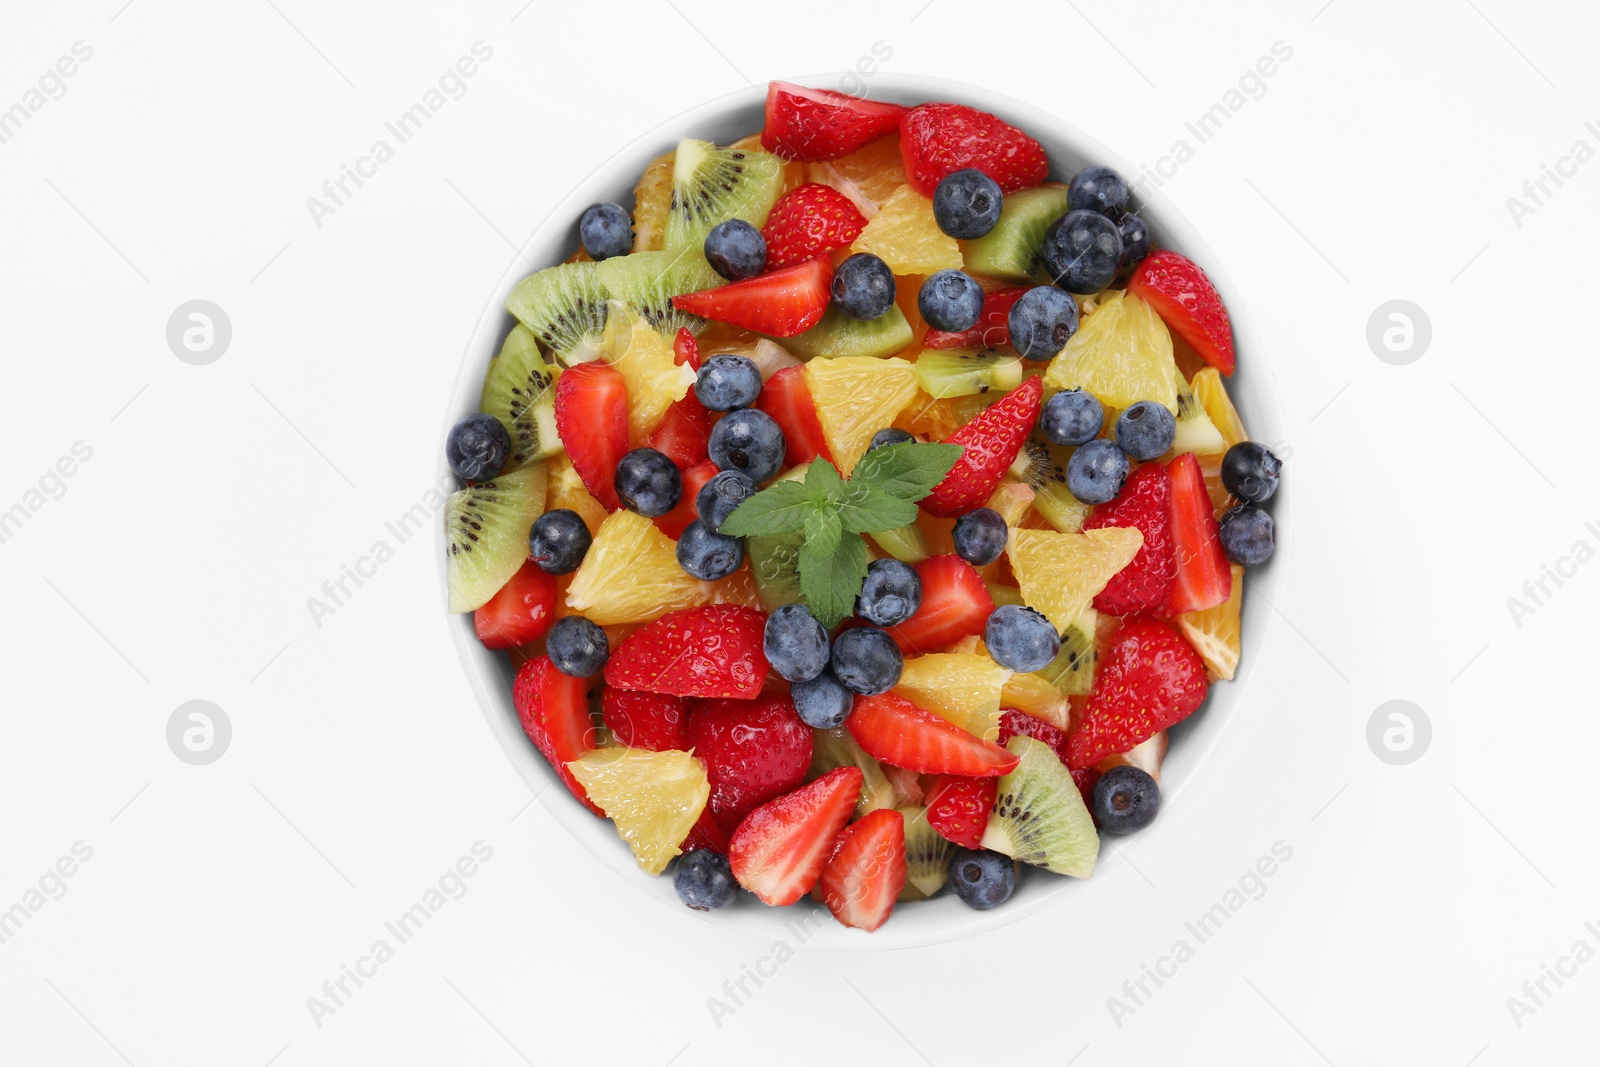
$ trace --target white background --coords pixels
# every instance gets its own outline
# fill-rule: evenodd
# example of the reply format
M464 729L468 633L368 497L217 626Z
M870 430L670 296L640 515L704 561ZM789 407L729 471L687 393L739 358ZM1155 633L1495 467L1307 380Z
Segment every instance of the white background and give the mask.
M893 3L457 4L99 0L8 8L0 33L0 109L12 105L80 39L94 55L0 150L0 347L9 376L0 394L0 511L19 501L78 440L94 454L0 551L6 733L0 748L0 909L15 903L79 840L94 854L0 951L0 1059L73 1064L614 1063L1037 1063L1510 1064L1589 1055L1600 963L1584 966L1518 1027L1505 1002L1600 920L1593 841L1595 567L1584 566L1518 627L1505 602L1600 522L1592 472L1593 266L1600 164L1583 167L1518 226L1505 201L1592 131L1596 18L1578 5L1350 0L1239 4ZM953 76L1055 110L1129 159L1152 163L1280 39L1294 56L1163 189L1221 257L1256 318L1292 432L1296 551L1279 622L1245 708L1183 798L1066 903L975 939L892 953L800 951L733 1014L714 1021L706 1002L772 947L653 903L593 859L529 794L491 738L448 641L429 535L407 544L318 628L305 604L429 489L460 348L512 253L566 191L639 133L705 99L775 77L843 70L883 41L889 71ZM337 213L314 225L305 203L480 39L494 58ZM306 1004L479 839L494 849L467 889L318 1027ZM1281 839L1294 857L1136 1013L1114 1022L1108 1001ZM1409 367L1381 363L1364 340L1368 314L1394 297L1415 301L1432 317L1432 347ZM210 767L180 763L164 739L172 709L197 697L219 703L234 725L231 749ZM1364 737L1374 707L1412 699L1432 717L1432 748L1409 767L1380 763ZM164 339L172 309L200 297L227 310L234 340L212 366L180 363Z

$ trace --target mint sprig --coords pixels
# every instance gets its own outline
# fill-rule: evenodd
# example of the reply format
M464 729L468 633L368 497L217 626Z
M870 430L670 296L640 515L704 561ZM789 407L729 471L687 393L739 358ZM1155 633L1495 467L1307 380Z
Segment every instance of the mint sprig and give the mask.
M817 457L802 478L781 481L745 500L722 524L719 531L730 536L773 536L798 533L804 538L797 558L801 590L813 614L830 630L852 612L868 567L869 553L861 534L901 528L916 520L916 504L946 477L961 455L962 446L909 442L876 448L861 458L848 481L827 461Z

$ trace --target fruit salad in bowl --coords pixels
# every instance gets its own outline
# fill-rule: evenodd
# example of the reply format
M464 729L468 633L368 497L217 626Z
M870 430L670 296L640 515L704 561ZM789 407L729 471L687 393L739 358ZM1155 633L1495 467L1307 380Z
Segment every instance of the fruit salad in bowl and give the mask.
M898 78L883 101L777 81L756 101L709 105L645 148L627 187L601 179L580 190L566 225L534 239L546 267L507 281L503 314L486 314L468 359L443 452L460 486L444 509L448 604L494 724L530 779L561 783L560 816L689 909L734 917L810 900L845 929L873 932L922 909L950 925L1092 876L1103 836L1141 832L1159 817L1170 733L1182 749L1242 667L1245 575L1274 556L1283 472L1278 455L1245 430L1264 387L1246 391L1239 331L1203 254L1079 136L948 84Z

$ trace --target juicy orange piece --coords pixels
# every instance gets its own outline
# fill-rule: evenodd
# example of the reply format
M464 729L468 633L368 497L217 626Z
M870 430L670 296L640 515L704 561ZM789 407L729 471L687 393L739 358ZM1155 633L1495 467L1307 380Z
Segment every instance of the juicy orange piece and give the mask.
M671 859L680 853L679 845L695 825L709 798L710 788L704 764L690 753L676 750L652 751L636 748L602 748L566 765L574 777L582 784L590 799L613 821L620 837L629 845L642 869L653 876L661 874Z
M1201 404L1212 423L1221 434L1227 448L1247 440L1248 436L1237 412L1228 395L1219 371L1211 367L1206 367L1196 373L1190 384L1191 389Z
M979 737L994 741L998 734L1002 689L1013 673L986 655L936 653L907 659L895 693Z
M964 264L958 241L942 233L934 218L931 199L922 196L908 186L903 186L881 204L878 215L870 220L851 246L852 253L867 252L879 256L896 275L927 275L943 269L960 269Z
M569 457L563 452L546 460L548 481L546 511L561 509L572 510L582 518L591 535L596 534L608 514L605 508L590 494L573 466Z
M1176 412L1176 392L1173 379L1173 352L1171 335L1155 310L1137 296L1113 290L1098 295L1099 307L1085 319L1062 351L1054 357L1045 376L1045 384L1053 389L1085 388L1110 408L1124 409L1141 400L1153 400Z
M625 510L612 513L601 525L567 592L568 606L600 626L651 621L674 610L705 604L711 599L711 583L702 582L685 573L676 558L676 544L645 517Z
M1204 610L1178 615L1175 620L1180 630L1204 661L1213 679L1231 680L1234 676L1240 655L1241 624L1240 618L1244 572L1243 566L1232 565L1232 593L1226 602Z
M1061 631L1068 630L1112 577L1129 564L1143 543L1143 535L1136 527L1109 527L1077 533L1063 533L1018 529L1011 530L1007 552L1026 604L1045 615Z
M807 165L808 180L832 186L851 199L869 220L877 215L881 205L906 183L898 133L873 142L834 161Z
M936 399L919 388L913 398L898 414L893 425L931 441L942 441L1000 398L999 394L976 394Z
M848 476L865 451L873 434L892 423L897 415L915 396L917 390L915 366L900 358L856 357L814 358L805 365L804 376L814 402L829 449L840 472Z
M672 404L684 397L696 381L693 368L675 363L673 347L629 305L619 300L608 303L607 321L600 355L621 374L627 390L630 443L635 447L641 446Z
M671 151L653 161L645 170L634 190L634 241L632 252L663 250L669 216L676 152Z

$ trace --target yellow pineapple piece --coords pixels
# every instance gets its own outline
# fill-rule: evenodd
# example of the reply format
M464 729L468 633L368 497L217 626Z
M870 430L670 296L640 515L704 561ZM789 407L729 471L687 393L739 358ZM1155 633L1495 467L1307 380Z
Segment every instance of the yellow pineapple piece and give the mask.
M651 876L660 875L672 858L680 854L680 844L699 819L711 793L704 764L688 752L669 750L657 752L636 748L602 748L567 764L567 768L585 789L590 799L613 821L620 837L629 845L642 869Z
M1225 602L1205 610L1178 615L1175 620L1180 630L1204 661L1213 680L1231 680L1235 674L1241 650L1240 642L1241 630L1240 614L1244 581L1244 567L1231 565L1232 587L1229 599Z
M572 464L570 459L564 451L546 461L548 480L546 512L561 509L572 510L582 518L591 535L597 533L608 512L588 491Z
M1054 390L1085 388L1109 408L1124 409L1141 400L1154 400L1177 413L1172 337L1157 313L1137 295L1111 290L1099 295L1099 308L1086 318L1062 351L1054 357L1045 375L1045 384Z
M927 275L943 269L960 269L964 264L958 241L942 233L934 218L931 201L907 185L899 188L881 205L878 213L860 233L851 247L851 253L867 252L879 256L896 275Z
M898 134L891 134L834 161L807 164L807 180L831 186L850 198L869 221L878 214L879 209L906 181Z
M915 396L917 390L915 365L900 358L857 357L816 358L805 364L804 375L818 414L828 446L841 473L848 476L865 451L873 434L892 423L895 417Z
M685 573L676 558L676 543L660 531L650 519L623 509L606 517L567 590L567 606L599 625L647 622L678 609L706 604L711 598L711 583L702 582Z
M672 403L683 398L696 381L692 367L675 363L672 345L658 333L629 305L620 301L610 301L608 305L607 323L600 353L622 376L627 390L630 445L638 448L656 426Z
M983 654L934 653L906 659L900 680L893 691L925 710L933 712L976 736L992 740L998 736L1002 689L1013 673Z
M633 252L662 250L669 218L676 153L670 151L652 162L645 170L634 190L634 208L633 212L634 236Z
M1225 449L1247 440L1248 436L1240 418L1226 391L1220 372L1215 367L1206 367L1196 373L1190 384L1192 391L1200 402L1211 422L1221 434L1225 444Z
M1044 614L1061 631L1068 630L1112 577L1129 564L1143 544L1143 534L1136 528L1108 527L1076 533L1014 529L1010 535L1007 552L1027 605Z

